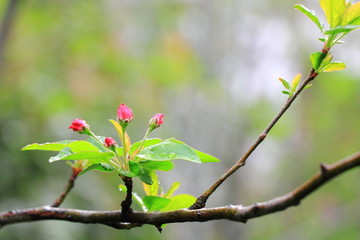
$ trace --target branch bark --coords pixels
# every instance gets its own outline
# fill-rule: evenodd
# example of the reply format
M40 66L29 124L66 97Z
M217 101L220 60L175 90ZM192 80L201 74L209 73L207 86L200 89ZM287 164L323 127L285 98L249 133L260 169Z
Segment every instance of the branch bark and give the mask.
M295 100L309 83L316 78L317 74L313 68L307 77L299 87L299 88L292 97L288 99L280 111L269 124L256 140L249 148L234 165L225 172L217 181L200 196L197 199L193 205L188 209L200 209L205 207L207 199L209 198L211 194L215 192L215 191L223 182L240 168L245 165L248 158L253 152L264 140L268 134L288 109Z
M245 223L247 220L269 214L284 210L292 206L297 206L304 198L335 177L353 168L360 166L360 152L355 154L344 159L329 165L321 164L320 169L316 174L294 190L284 195L265 202L257 203L248 206L234 205L212 208L194 209L196 210L184 209L175 211L159 213L148 213L135 211L125 215L120 210L116 211L92 211L73 209L64 209L48 206L36 208L0 212L0 227L10 224L43 220L59 220L89 224L102 224L119 229L128 229L141 226L143 224L149 224L157 226L167 223L186 222L202 222L221 219L225 219Z

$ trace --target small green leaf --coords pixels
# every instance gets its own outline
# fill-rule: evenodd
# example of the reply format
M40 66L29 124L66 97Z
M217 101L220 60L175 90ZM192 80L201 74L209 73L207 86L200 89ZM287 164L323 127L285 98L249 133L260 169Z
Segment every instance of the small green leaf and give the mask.
M173 170L174 165L171 161L143 161L138 163L141 168L144 168L149 170L153 170L170 171L172 168Z
M161 212L164 212L177 210L190 207L196 200L197 199L193 196L186 194L181 194L170 198L171 202L161 209Z
M308 9L304 6L299 4L297 4L293 7L298 10L304 14L317 25L321 32L324 32L324 28L323 24L319 21L318 17L316 16L314 11Z
M166 141L150 146L149 146L141 150L137 156L143 159L147 160L158 161L162 161L173 160L178 159L185 160L197 163L201 163L201 161L195 151L190 147L185 144Z
M290 91L291 87L290 83L285 80L282 78L278 78L278 79L288 91L289 89Z
M282 91L282 93L286 95L290 95L289 91Z
M104 163L95 163L97 164L93 164L83 169L83 171L78 175L82 175L89 171L94 170L96 170L106 172L111 172L115 170L115 169L112 165Z
M307 84L304 88L304 90L312 86L312 84Z
M171 200L166 198L155 196L146 196L142 198L144 205L147 207L148 211L158 211L164 208L165 207L169 204Z
M142 182L146 184L147 185L153 185L153 181L151 177L151 172L154 172L143 168L141 168L138 176Z
M325 56L320 63L320 65L316 71L318 73L322 72L325 67L332 61L333 57L330 53L326 54Z
M177 189L179 188L180 184L180 182L174 182L168 190L163 196L163 197L168 198L172 197L172 196Z
M110 160L110 159L114 157L114 154L109 152L86 152L75 152L77 153L72 152L70 148L68 147L67 147L60 151L58 155L54 156L49 159L49 162L52 162L62 160L77 160L96 159L101 160L105 162Z
M326 56L327 54L323 52L315 52L310 55L310 60L312 64L313 69L316 71L320 68L319 67L321 64L323 60Z
M322 69L323 72L327 72L340 71L346 68L346 64L341 62L331 62Z
M98 151L97 147L96 147L92 144L86 141L65 140L64 141L54 142L43 143L41 144L36 143L30 144L22 148L21 150L34 150L55 151L60 151L65 148L67 147L71 149L71 151L75 152L86 151Z
M301 79L301 75L300 73L296 75L293 79L291 84L291 88L290 95L293 95L295 92L296 91Z
M360 28L360 24L358 25L349 25L341 26L337 26L326 31L325 34L328 35L333 35L341 33L347 33L353 30L358 29Z

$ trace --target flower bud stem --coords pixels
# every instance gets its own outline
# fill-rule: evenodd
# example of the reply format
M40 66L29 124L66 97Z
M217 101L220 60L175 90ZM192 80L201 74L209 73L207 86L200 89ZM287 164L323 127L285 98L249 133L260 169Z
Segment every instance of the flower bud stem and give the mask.
M116 157L112 159L115 159L115 161L111 160L111 164L112 162L115 166L119 167L122 166L121 161L121 160L118 155L116 151L116 149L112 150L108 148L105 146L104 145L104 144L93 132L89 130L89 134L88 135L92 138L98 143L99 143L100 147L101 145L103 149L108 152L114 152L116 156Z

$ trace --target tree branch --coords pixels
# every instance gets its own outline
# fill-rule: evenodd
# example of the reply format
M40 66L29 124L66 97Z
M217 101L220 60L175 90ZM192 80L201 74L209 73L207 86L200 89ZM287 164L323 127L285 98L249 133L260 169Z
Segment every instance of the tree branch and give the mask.
M92 211L72 209L64 209L47 206L36 208L0 212L0 227L10 224L43 220L59 220L89 224L102 224L119 229L128 229L140 226L143 224L149 224L157 226L167 223L184 222L203 222L212 220L225 219L245 223L247 220L287 209L289 207L298 205L303 199L333 178L353 168L360 166L360 152L355 154L344 159L329 165L321 164L320 169L316 174L294 190L284 195L265 202L257 203L247 206L233 205L215 208L206 208L193 210L185 209L170 212L156 213L133 212L125 216L120 210L116 211Z
M217 181L200 196L198 197L196 201L189 209L199 209L205 207L207 200L214 191L229 177L234 173L241 167L245 165L248 158L252 153L263 141L271 130L288 109L295 100L304 89L311 81L315 79L318 74L312 69L308 76L300 86L298 90L294 94L291 98L289 98L278 114L274 118L256 140L250 147L233 166L226 171Z

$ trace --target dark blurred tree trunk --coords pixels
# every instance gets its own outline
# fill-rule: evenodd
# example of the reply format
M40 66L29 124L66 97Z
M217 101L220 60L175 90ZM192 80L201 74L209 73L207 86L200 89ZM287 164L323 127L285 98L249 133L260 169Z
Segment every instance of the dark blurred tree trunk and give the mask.
M3 67L4 55L4 51L9 34L13 25L16 14L17 6L18 8L19 2L22 0L9 0L4 10L4 13L0 27L0 73Z

